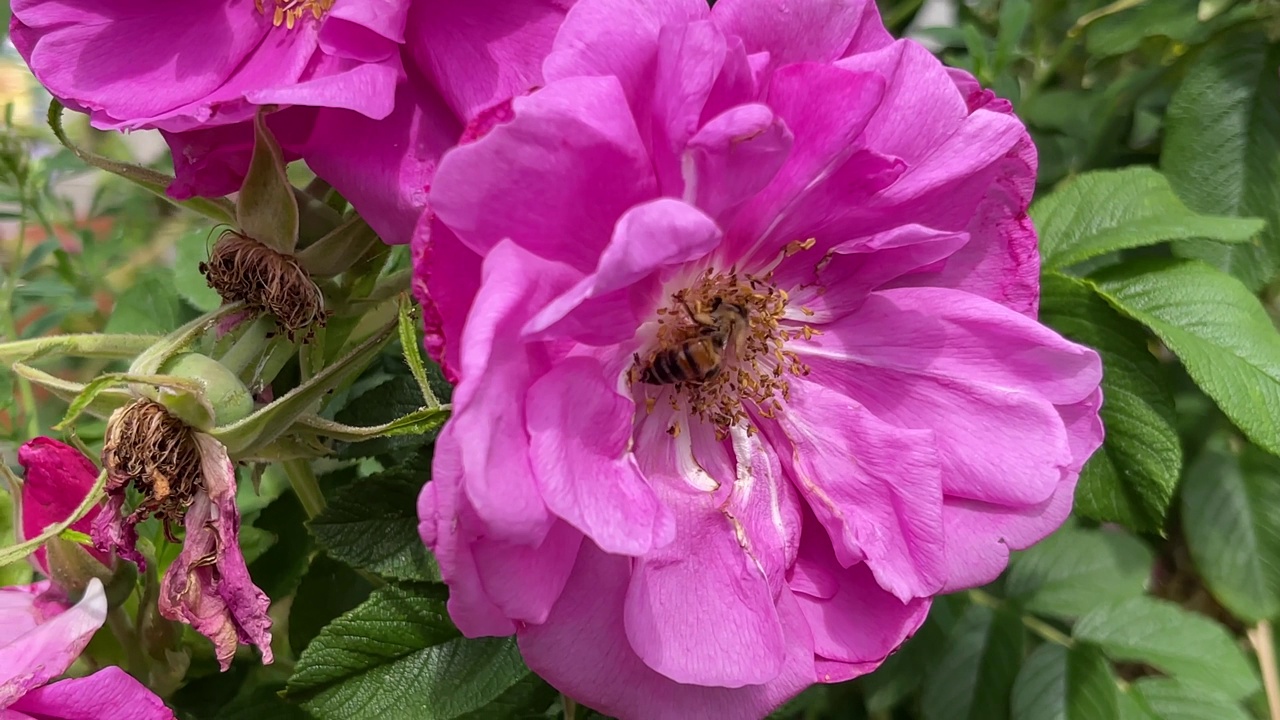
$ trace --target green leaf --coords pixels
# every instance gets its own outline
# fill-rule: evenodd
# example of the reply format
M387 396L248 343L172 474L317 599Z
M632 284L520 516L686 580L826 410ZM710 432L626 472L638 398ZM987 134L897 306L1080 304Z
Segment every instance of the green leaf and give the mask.
M304 651L288 684L288 698L305 701L303 706L319 720L346 720L357 717L385 720L451 720L476 711L497 700L528 675L512 638L464 639L449 621L443 597L436 592L390 585L375 591L368 601L326 626Z
M1143 678L1134 683L1133 690L1155 714L1161 720L1253 720L1233 699L1214 688L1183 682L1177 679L1161 678Z
M1097 529L1068 528L1060 530L1032 548L1015 554L1011 561L1005 588L1006 596L1034 613L1073 619L1084 615L1101 605L1142 595L1151 570L1154 554L1141 540L1124 533Z
M555 701L558 695L557 691L533 673L529 673L494 700L478 710L459 716L458 720L530 720L547 718L547 710Z
M199 312L211 312L219 307L222 301L217 292L209 286L205 277L199 270L200 264L208 259L208 250L212 240L210 227L196 227L175 240L175 249L176 255L173 267L173 281L179 296Z
M1111 304L1150 328L1180 359L1190 376L1252 441L1274 453L1280 453L1280 337L1258 300L1237 280L1198 261L1159 259L1132 263L1102 271L1093 278L1096 288Z
M1076 645L1069 649L1059 645L1047 643L1037 648L1025 661L1013 686L1011 702L1013 720L1119 720L1119 713L1116 681L1105 658L1100 651L1087 645Z
M1044 268L1061 269L1107 253L1180 239L1209 238L1225 242L1245 242L1261 231L1264 225L1261 220L1233 217L1217 217L1197 214L1188 209L1173 192L1167 180L1156 170L1145 167L1131 167L1119 170L1099 170L1076 176L1033 205L1030 212L1039 230Z
M1099 607L1078 622L1073 633L1076 640L1095 643L1113 660L1146 663L1178 679L1214 687L1233 698L1243 698L1259 689L1258 680L1251 666L1225 628L1203 616L1184 609L1172 603L1147 597L1139 597Z
M1280 475L1273 456L1267 456L1251 446L1246 448L1242 457L1230 451L1223 437L1212 438L1188 470L1181 492L1183 533L1199 574L1215 597L1236 616L1251 622L1273 618L1280 612Z
M344 564L320 554L314 560L298 586L294 602L290 608L288 630L290 647L295 655L301 654L329 623L342 614L355 608L368 599L374 588L369 581Z
M172 279L164 275L147 274L142 276L116 299L111 315L104 329L105 333L165 335L181 324L181 308Z
M1273 278L1280 267L1280 44L1270 43L1261 31L1247 29L1223 34L1211 42L1193 64L1170 102L1160 164L1176 193L1194 210L1214 214L1264 218L1267 224L1258 244L1235 246L1195 243L1176 246L1175 252L1206 261L1240 279L1250 290L1257 290Z
M368 477L342 490L309 525L320 545L334 558L391 579L440 582L439 569L427 551L418 533L417 499L426 475L426 467L402 467Z
M1103 359L1102 402L1101 415L1106 431L1104 445L1084 466L1076 492L1076 512L1102 521L1117 522L1136 531L1160 531L1181 470L1182 453L1174 422L1174 403L1161 365L1147 348L1145 331L1135 322L1120 315L1086 283L1051 271L1042 278L1041 320L1070 339L1097 349Z
M983 720L1008 716L1010 692L1023 655L1024 633L1019 615L1006 610L995 610L979 605L970 605L953 630L946 648L933 671L926 677L921 699L922 714L925 720Z
M1132 686L1126 691L1122 691L1117 694L1119 714L1120 720L1160 720L1141 697L1137 695Z

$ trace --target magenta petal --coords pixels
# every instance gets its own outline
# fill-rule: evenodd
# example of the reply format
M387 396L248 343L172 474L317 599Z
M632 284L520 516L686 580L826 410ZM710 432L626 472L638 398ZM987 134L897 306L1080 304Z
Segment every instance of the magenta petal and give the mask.
M429 199L435 213L473 250L486 255L500 241L508 238L532 252L586 271L592 267L610 236L616 220L627 208L656 196L656 183L648 156L618 82L611 78L576 78L555 83L513 102L514 117L476 141L449 151L441 162Z
M748 52L769 52L771 63L776 67L799 62L832 62L852 49L865 51L893 42L879 20L874 0L830 0L822 2L807 0L720 0L714 7L712 18L726 35L736 35L744 40Z
M992 581L1004 570L1011 550L1026 549L1055 531L1065 520L1070 512L1080 469L1103 442L1103 428L1097 412L1102 400L1100 390L1096 390L1084 401L1059 409L1067 428L1073 459L1071 465L1065 469L1050 499L1035 505L1022 507L1008 507L954 498L945 498L944 517L947 528L948 581L944 592L952 592L982 585Z
M398 51L398 45L404 41L405 27L410 4L407 0L340 0L326 13L318 38L321 47L330 55L356 59L367 62L383 61Z
M698 21L683 25L668 25L660 29L654 91L651 108L652 126L651 151L663 194L677 196L682 195L681 159L686 143L698 130L702 114L726 58L727 47L725 38L710 21Z
M553 301L533 318L524 330L530 336L566 336L590 345L614 345L631 339L642 322L653 311L658 299L657 271L692 261L704 256L720 244L721 232L713 220L698 209L671 198L660 198L628 209L618 221L610 242L604 249L595 272Z
M456 139L462 128L430 89L419 90L411 83L404 83L395 96L395 111L383 120L373 120L351 111L327 110L319 114L304 156L309 167L338 190L355 208L384 241L394 245L408 243L425 206L428 187L441 155Z
M424 344L431 358L440 365L446 380L456 385L459 379L460 355L460 341L465 320L480 283L481 257L468 248L427 209L420 218L411 241L414 273L413 288L415 296L423 310Z
M401 73L397 56L390 61L375 63L364 63L326 59L326 72L295 82L244 92L245 99L255 105L298 105L350 110L374 120L381 120L390 114L395 103L397 79Z
M937 288L903 288L873 293L859 311L823 328L825 334L795 345L821 383L840 388L883 419L901 427L933 430L944 468L943 487L948 495L1014 506L1041 503L1053 493L1063 468L1072 462L1066 430L1054 405L1083 401L1097 386L1101 370L1096 354L995 303L965 293Z
M661 501L639 469L629 447L634 406L631 400L618 394L613 383L607 382L600 361L587 357L575 357L560 362L530 388L526 408L532 462L543 497L551 511L583 532L606 552L638 556L671 542L675 535L674 517Z
M627 98L634 102L636 107L647 107L650 101L653 64L657 52L659 32L664 25L676 26L708 17L709 11L703 0L651 0L639 3L628 0L581 0L569 11L555 38L553 46L542 67L548 82L583 76L609 76L617 78Z
M445 426L436 442L432 470L432 479L424 487L418 500L419 530L424 542L433 553L439 565L442 577L450 589L447 607L454 623L466 637L507 636L515 633L515 624L503 614L486 593L480 579L470 544L483 528L464 525L464 518L474 517L462 492L462 469L459 445L454 436L454 425Z
M775 228L787 218L797 200L861 148L858 138L878 107L885 88L884 78L875 73L857 73L826 65L799 64L782 67L774 74L768 90L768 103L795 136L792 151L773 179L736 218L728 235L735 251L731 259L739 261L755 257L756 252L768 252L770 256L755 259L772 260L772 252L798 237L778 237Z
M800 544L801 528L801 503L794 485L784 473L774 449L757 434L749 434L740 426L729 431L737 473L723 508L730 520L735 538L762 571L775 598L782 590L788 570L794 565Z
M252 120L246 120L239 123L179 132L160 131L170 149L174 161L175 181L166 191L174 199L182 200L197 196L217 197L238 191L246 174L252 153L254 136ZM325 111L313 108L293 107L268 114L266 120L267 126L280 143L286 162L298 159L313 130L317 116Z
M790 400L775 422L762 424L800 493L829 534L841 565L848 567L864 561L882 587L902 601L935 594L945 579L942 514L942 475L931 431L907 430L885 423L852 399L818 383L823 379L816 375L811 379L792 378Z
M90 532L95 548L101 553L114 552L121 558L135 563L140 571L146 569L145 559L136 548L138 540L136 525L138 520L131 516L126 517L124 510L126 495L123 491L109 496L107 502L92 523Z
M223 84L264 39L271 26L268 20L235 0L175 4L161 1L107 0L92 3L16 0L12 5L13 17L27 28L35 43L24 55L37 78L57 97L70 99L100 115L121 121L154 117L210 94Z
M573 576L545 624L523 627L518 635L521 652L530 668L562 692L599 711L626 720L641 718L648 720L737 720L762 717L813 682L814 664L809 631L790 592L784 590L778 602L778 613L786 640L786 655L780 672L771 682L734 689L678 683L648 668L632 650L624 631L623 608L629 573L629 559L609 555L587 544L580 554ZM718 598L713 604L696 609L698 617L710 617L722 612Z
M65 672L77 658L106 618L107 602L101 581L92 577L79 603L69 608L49 603L26 588L0 588L0 626L28 628L0 646L0 708L5 708L22 696Z
M37 688L19 699L8 710L27 714L42 720L174 720L175 715L161 699L119 667L110 666L85 677L67 679Z
M461 442L465 494L494 537L529 546L540 544L554 519L548 511L534 477L528 450L529 437L525 427L525 394L532 380L550 369L547 350L520 342L520 331L532 314L579 278L578 274L562 265L537 257L509 240L504 240L485 258L481 288L473 304L462 340L461 359L462 380L453 395L454 415L449 421Z
M1034 190L1037 162L1036 149L1029 137L1023 136L1005 156L986 170L985 175L991 177L993 184L978 206L968 226L971 241L953 256L939 272L921 275L912 284L952 287L983 296L1034 319L1037 315L1039 292L1040 258L1035 228L1026 213Z
M795 567L795 575L801 578L819 576L832 578L836 586L820 594L804 591L808 583L797 584L794 579L789 583L814 635L814 652L825 659L848 663L880 663L918 629L927 617L931 602L929 598L916 598L904 602L881 587L865 563L848 568L841 567L817 524L810 519Z
M950 137L969 114L967 107L940 61L919 43L900 40L875 52L854 55L836 64L851 71L880 73L888 80L881 105L865 127L864 142L875 151L901 158L912 166L925 162ZM912 122L903 122L903 118L912 118Z
M411 3L404 43L419 68L440 91L446 102L460 118L467 122L484 110L542 83L541 64L572 0L471 0L461 3L450 0L424 0Z
M864 240L856 240L833 248L815 268L812 255L800 253L784 260L774 273L779 286L792 288L787 318L796 322L810 324L831 322L859 309L870 293L907 274L949 259L970 240L966 233L939 231L917 225L902 225Z
M228 670L238 642L257 645L262 653L264 665L272 662L270 619L267 614L270 602L266 595L253 584L239 546L239 512L236 505L235 471L224 447L210 436L197 433L195 437L202 457L202 474L205 487L187 510L184 522L186 533L181 551L162 579L159 609L163 617L187 623L212 641L222 670Z
M769 184L788 158L793 144L793 135L765 104L748 104L732 108L708 121L687 143L684 159L684 195L712 216L717 217L751 197Z
M759 559L736 538L744 531L741 522L715 503L711 493L662 484L662 496L676 516L676 540L637 560L626 596L625 615L626 634L632 648L649 667L676 682L732 688L761 684L776 680L783 671L787 655L786 637L770 586Z
M583 535L565 522L556 520L538 546L526 546L482 538L473 542L471 548L478 577L488 597L505 616L520 623L539 623L544 622L561 593L574 566ZM461 517L466 521L465 512Z
M21 526L22 539L36 537L48 526L65 520L77 509L96 481L98 473L96 465L75 448L48 437L37 437L22 445L18 453L19 463L25 470L21 496L22 521ZM88 534L100 510L95 506L82 518L71 525L71 529ZM42 547L32 557L43 573L48 573L45 559L46 553ZM105 565L109 560L109 555L102 551L86 548Z

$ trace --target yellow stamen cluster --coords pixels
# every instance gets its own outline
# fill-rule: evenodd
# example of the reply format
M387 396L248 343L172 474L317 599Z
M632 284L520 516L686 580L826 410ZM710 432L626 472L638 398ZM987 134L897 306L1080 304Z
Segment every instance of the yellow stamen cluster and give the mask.
M705 329L690 317L689 309L698 314L710 314L717 303L735 305L745 311L745 327L730 335L723 350L718 374L703 383L676 383L674 392L669 395L673 408L679 411L684 401L696 416L714 425L719 438L726 436L729 428L748 418L748 408L767 418L773 416L790 394L789 375L809 375L809 369L794 352L786 349L786 342L794 336L812 337L817 331L807 326L790 330L779 324L788 304L787 292L773 285L771 273L759 277L732 271L725 273L707 269L690 286L672 294L670 305L659 309L655 347L633 372L632 379L638 378L638 368L653 360L662 350L679 346L697 337ZM668 431L677 437L680 430L677 424ZM645 399L648 410L653 404ZM748 433L755 429L748 423Z
M333 7L335 0L254 0L255 6L259 13L266 15L270 5L272 22L275 27L283 25L288 29L292 30L305 15L310 15L317 20L322 19L325 13Z

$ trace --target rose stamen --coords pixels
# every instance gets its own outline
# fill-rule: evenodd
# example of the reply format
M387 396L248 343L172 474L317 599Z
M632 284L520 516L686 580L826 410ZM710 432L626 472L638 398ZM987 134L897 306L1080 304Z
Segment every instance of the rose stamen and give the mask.
M292 30L304 16L309 14L317 21L321 20L334 4L335 0L255 0L255 7L260 14L267 15L267 3L270 3L272 23L275 27L285 26L287 30Z
M761 275L743 274L735 271L719 272L708 269L699 275L690 286L672 293L670 305L657 310L657 328L654 347L646 354L637 354L635 365L627 377L634 382L662 351L680 346L706 333L706 326L695 321L690 314L711 315L714 308L728 304L743 309L746 325L727 340L719 358L719 372L701 382L678 381L669 397L673 410L679 411L685 406L696 416L714 425L718 439L724 439L730 428L745 421L752 410L764 417L773 417L790 393L789 380L790 375L808 375L809 369L785 344L795 335L778 322L787 313L788 293L774 285L771 272ZM812 242L794 243L796 252L812 247Z

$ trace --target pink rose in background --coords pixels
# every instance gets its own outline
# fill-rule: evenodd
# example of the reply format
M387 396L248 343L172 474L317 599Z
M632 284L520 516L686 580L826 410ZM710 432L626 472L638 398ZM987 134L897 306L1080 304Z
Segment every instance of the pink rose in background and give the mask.
M101 582L92 578L81 600L73 605L47 581L25 586L0 588L0 718L19 720L173 720L175 716L158 697L118 667L108 667L88 676L47 683L65 672L77 658L106 618L107 602Z
M95 128L120 130L156 128L173 132L251 120L258 106L272 104L343 108L380 120L391 113L396 83L402 72L399 51L409 0L211 0L193 3L174 3L161 0L16 0L12 3L11 38L41 84L68 106L89 113Z
M97 467L77 449L49 437L36 437L19 448L18 459L25 472L20 499L22 540L38 536L46 527L63 521L72 515L92 489L98 475ZM82 518L71 525L72 530L87 534L101 509L95 506ZM48 576L45 548L39 548L31 557L38 570ZM110 562L109 554L90 547L85 549L105 565Z
M176 179L168 193L176 199L222 196L237 191L247 169L253 142L251 118L260 105L285 107L268 121L288 160L305 159L309 167L347 197L387 243L408 243L440 154L458 140L463 124L478 112L541 83L541 63L572 0L487 0L463 3L436 0L220 0L190 4L155 1L22 0L14 3L11 32L15 45L38 79L68 107L89 113L94 126L103 129L160 129L173 152Z
M872 670L924 622L931 596L989 582L1004 569L1011 549L1025 548L1055 530L1067 516L1080 468L1102 441L1099 357L1036 323L1038 261L1035 232L1025 213L1034 184L1035 154L1024 127L1003 105L914 43L889 38L871 1L722 0L710 11L702 0L581 0L568 14L543 65L543 87L472 118L461 144L442 158L415 239L416 291L426 307L428 348L458 385L419 507L422 536L441 564L454 621L467 636L516 634L528 665L567 695L618 718L759 718L810 683L843 681Z

